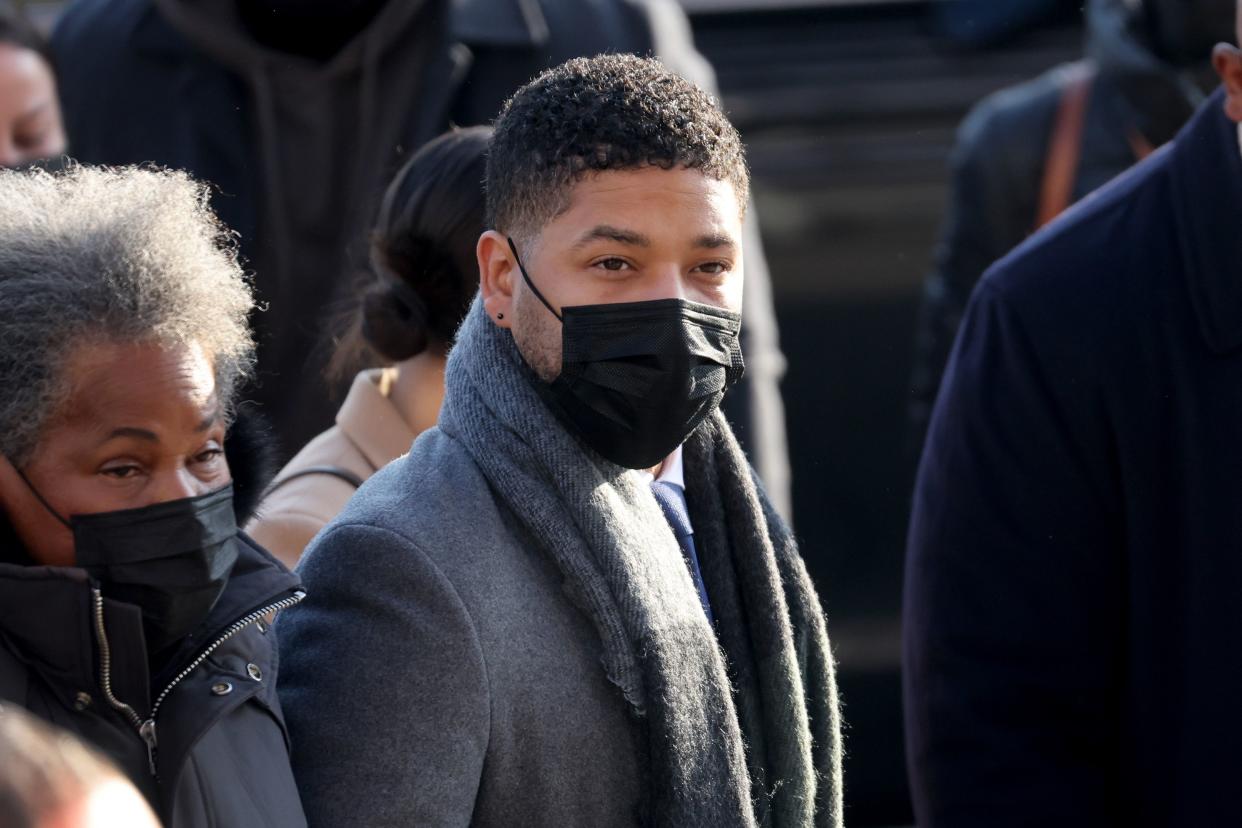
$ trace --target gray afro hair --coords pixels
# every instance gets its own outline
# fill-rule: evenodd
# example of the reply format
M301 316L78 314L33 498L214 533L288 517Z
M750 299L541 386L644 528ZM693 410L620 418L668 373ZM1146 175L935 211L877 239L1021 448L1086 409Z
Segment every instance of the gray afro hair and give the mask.
M62 172L0 170L0 452L20 466L37 446L44 429L70 392L62 369L73 348L95 342L151 342L198 345L214 363L219 401L231 413L236 386L253 368L254 345L246 319L254 304L251 288L239 264L235 239L209 208L209 189L184 173L147 168L101 168L72 165Z

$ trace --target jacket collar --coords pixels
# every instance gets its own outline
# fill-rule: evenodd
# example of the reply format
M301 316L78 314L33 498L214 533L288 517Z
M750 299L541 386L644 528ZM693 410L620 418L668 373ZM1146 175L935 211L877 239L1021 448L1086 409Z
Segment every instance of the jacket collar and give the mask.
M408 451L416 435L392 402L381 390L382 369L362 371L356 377L336 416L336 424L376 471Z
M1205 341L1214 352L1225 353L1242 346L1242 236L1237 225L1242 216L1242 168L1237 125L1223 114L1224 90L1215 92L1176 139L1170 162L1173 199L1172 211L1182 253L1191 300Z
M157 679L156 684L163 684L207 646L220 637L233 625L258 611L303 590L300 579L244 533L238 532L239 555L224 592L204 623L193 633L187 637L167 661L167 666Z
M98 668L92 584L84 570L70 567L53 567L0 563L0 638L39 675L64 706L73 708L77 692L86 692L102 704ZM112 689L117 697L144 713L149 707L148 666L139 610L134 606L104 600L102 610L112 656Z
M53 567L0 562L0 639L9 645L45 679L66 706L72 708L77 690L99 693L98 641L92 581L84 570L76 567ZM301 581L245 535L239 533L239 556L226 589L204 624L170 657L168 673L180 668L233 624L258 609L299 591ZM102 604L104 625L111 655L111 679L115 695L144 715L149 711L151 682L139 608L104 598ZM4 560L21 559L5 549Z

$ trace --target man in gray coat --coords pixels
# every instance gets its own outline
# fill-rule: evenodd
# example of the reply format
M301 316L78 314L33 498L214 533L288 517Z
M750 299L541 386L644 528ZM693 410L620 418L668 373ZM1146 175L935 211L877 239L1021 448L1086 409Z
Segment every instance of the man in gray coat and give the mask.
M489 229L477 243L482 288L450 354L442 419L403 457L373 477L309 548L301 569L311 600L282 619L282 685L299 787L313 825L487 825L836 826L841 822L840 740L833 667L822 611L791 535L769 502L717 407L743 370L739 341L744 266L742 225L749 181L739 137L710 96L654 60L616 55L570 61L537 77L510 100L496 124L488 165Z

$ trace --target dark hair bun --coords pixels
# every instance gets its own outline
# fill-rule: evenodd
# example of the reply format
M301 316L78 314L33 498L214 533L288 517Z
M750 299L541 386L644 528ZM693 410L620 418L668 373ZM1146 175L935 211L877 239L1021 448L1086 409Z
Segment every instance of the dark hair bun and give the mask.
M371 236L369 273L358 284L357 302L350 302L348 321L339 340L328 372L338 380L360 367L401 362L427 351L446 352L478 288L478 269L475 248L483 227L485 157L491 130L485 126L449 132L425 144L403 167L386 190Z
M416 356L428 348L427 310L424 302L411 287L400 281L386 281L368 290L363 299L361 333L369 345L386 359L397 362Z

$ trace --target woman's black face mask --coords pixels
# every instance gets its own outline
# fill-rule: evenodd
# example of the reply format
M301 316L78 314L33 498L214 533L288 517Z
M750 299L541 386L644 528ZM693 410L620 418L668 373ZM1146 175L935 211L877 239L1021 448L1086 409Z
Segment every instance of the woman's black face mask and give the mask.
M725 393L743 375L744 367L739 341L741 314L681 299L566 307L559 315L531 281L510 238L509 244L526 284L547 309L562 322L562 366L560 375L550 384L541 384L540 391L563 424L602 457L626 468L641 469L658 465L698 427L719 405Z
M181 640L205 620L223 591L239 554L231 484L205 495L154 504L134 509L62 517L22 474L22 478L44 507L73 533L76 563L98 581L104 597L138 606L142 610L148 652L155 655Z

